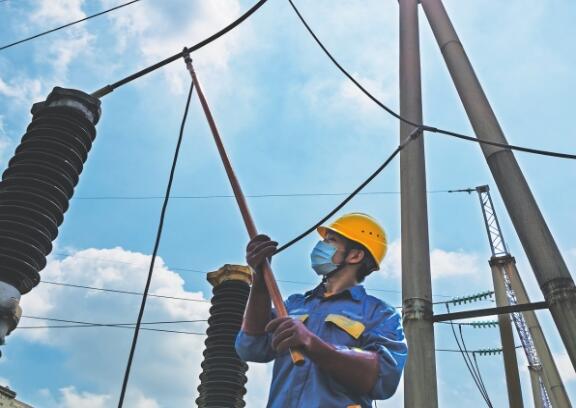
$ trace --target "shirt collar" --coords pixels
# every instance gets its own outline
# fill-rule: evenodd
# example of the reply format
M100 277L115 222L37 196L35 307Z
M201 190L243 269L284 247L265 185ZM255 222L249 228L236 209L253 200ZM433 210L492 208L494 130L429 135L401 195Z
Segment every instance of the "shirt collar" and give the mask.
M358 302L362 300L366 295L366 291L362 285L358 284L339 293L331 297L335 298L348 295L353 300ZM311 290L304 293L304 295L307 299L311 297L318 297L324 299L325 288L323 283L320 283L318 286Z

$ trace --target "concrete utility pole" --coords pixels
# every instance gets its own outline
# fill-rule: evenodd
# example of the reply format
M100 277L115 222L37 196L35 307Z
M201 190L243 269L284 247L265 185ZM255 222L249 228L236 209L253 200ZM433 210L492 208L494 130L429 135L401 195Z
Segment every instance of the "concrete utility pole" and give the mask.
M541 377L551 403L554 408L570 408L572 406L556 365L536 315L535 311L524 311L522 314L529 332L533 340L533 344L540 362L541 368L540 377ZM510 283L510 285L515 294L518 304L531 303L517 269L515 261L511 256L511 260L505 264L505 271Z
M567 408L571 407L569 399L534 311L530 310L520 313L513 313L509 315L499 315L499 323L505 317L509 323L512 318L527 358L531 375L531 379L535 402L535 406L545 408ZM530 302L523 284L517 271L514 257L509 253L490 194L490 190L488 184L474 188L479 198L492 255L490 262L498 306L529 304ZM516 351L510 346L504 346L511 341L505 339L509 336L503 332L500 324L509 393L512 392L509 379L510 375L517 375ZM510 395L510 406L517 407ZM471 193L474 189L463 190Z
M482 145L483 152L513 223L551 312L573 365L576 367L576 288L573 280L517 162L512 152L508 149L492 146ZM485 94L443 5L440 0L421 0L422 5L440 48L452 78L478 139L503 143L507 141Z
M502 345L509 404L510 407L519 408L523 408L523 401L516 352L511 319L509 315L498 315L498 320ZM497 307L508 306L508 302L504 277L497 265L491 265Z
M400 154L401 196L402 285L403 297L403 323L410 352L404 374L404 407L409 408L434 408L438 407L435 356L431 279L429 252L426 185L425 162L423 138L420 137L404 148ZM418 0L399 0L400 14L400 115L416 123L422 123L422 110L418 19ZM400 131L401 143L415 130L413 126L401 122Z

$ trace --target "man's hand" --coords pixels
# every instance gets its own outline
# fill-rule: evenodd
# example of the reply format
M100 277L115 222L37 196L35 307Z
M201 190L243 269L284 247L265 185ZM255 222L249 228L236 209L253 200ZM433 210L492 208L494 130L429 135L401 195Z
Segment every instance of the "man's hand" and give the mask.
M310 347L311 343L316 336L306 327L302 321L289 316L277 318L269 322L266 327L265 330L272 333L272 347L278 352L283 352L290 348L301 348L305 351Z
M276 250L278 245L277 241L273 241L266 235L260 234L251 239L247 246L246 253L246 261L251 268L258 273L261 272L261 268L264 261L272 256Z

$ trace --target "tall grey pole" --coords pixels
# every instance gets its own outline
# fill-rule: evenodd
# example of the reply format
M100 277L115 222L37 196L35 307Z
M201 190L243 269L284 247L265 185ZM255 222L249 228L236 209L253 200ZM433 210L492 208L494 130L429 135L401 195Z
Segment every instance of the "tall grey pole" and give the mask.
M528 366L528 368L530 375L534 404L534 408L544 408L541 395L540 378L539 372L535 368Z
M506 380L508 393L509 406L515 408L523 408L523 403L519 372L511 320L510 315L504 314L498 316L498 320L502 345ZM510 305L507 298L506 287L503 272L498 264L490 262L494 286L496 303L498 307L506 306Z
M434 332L432 317L432 296L429 252L425 160L423 138L418 138L408 145L400 154L402 269L403 320L404 328L410 352L404 374L404 407L409 408L418 408L423 407L434 408L438 407L437 392ZM400 114L415 123L422 123L422 109L418 18L418 0L399 0L400 16ZM401 122L400 131L401 143L414 131L414 127Z
M576 287L558 248L513 154L510 150L494 146L482 145L483 152L511 218L551 312L573 365L576 367ZM421 0L422 6L439 45L450 73L477 137L481 140L508 143L493 111L443 5L440 0Z
M572 406L551 352L536 315L535 311L526 311L522 313L533 341L537 354L541 364L541 373L546 390L554 408L570 408ZM516 266L514 257L504 264L511 286L514 291L519 304L531 303Z

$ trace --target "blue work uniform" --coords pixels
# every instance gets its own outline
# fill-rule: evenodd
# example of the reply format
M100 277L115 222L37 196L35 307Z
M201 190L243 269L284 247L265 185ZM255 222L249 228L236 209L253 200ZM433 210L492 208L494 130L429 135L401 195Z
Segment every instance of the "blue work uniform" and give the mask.
M361 284L329 297L324 296L325 286L321 284L313 290L306 293L291 295L285 302L289 315L302 320L309 330L326 342L343 349L356 349L377 352L379 356L379 373L376 383L368 394L363 395L356 393L337 381L308 359L300 366L294 365L288 352L276 353L271 346L272 335L268 333L258 336L251 336L241 330L236 339L236 351L243 360L255 362L268 362L275 360L267 408L324 408L371 407L374 399L380 400L390 398L397 388L407 356L407 350L400 315L393 307L375 297L368 295Z

